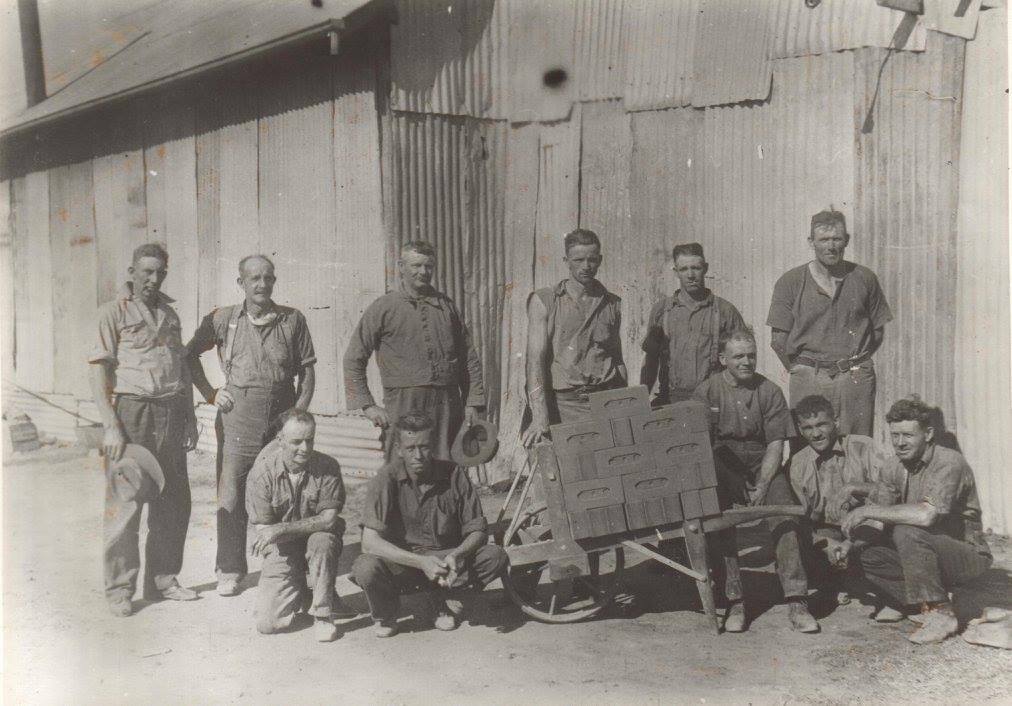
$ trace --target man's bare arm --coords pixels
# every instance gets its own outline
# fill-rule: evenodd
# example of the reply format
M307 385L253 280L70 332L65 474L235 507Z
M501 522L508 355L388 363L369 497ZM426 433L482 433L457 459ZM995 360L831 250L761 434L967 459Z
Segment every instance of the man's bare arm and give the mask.
M919 503L910 503L888 506L866 505L856 508L847 515L841 524L842 531L848 535L857 525L866 520L876 520L883 523L895 525L900 524L918 527L930 527L935 523L940 514L934 506L925 502Z
M771 347L786 370L790 370L791 364L787 352L787 348L786 344L788 336L788 332L777 329L771 329Z
M90 374L89 381L94 400L103 424L105 432L103 443L103 453L109 461L116 461L121 457L126 445L126 437L121 422L117 416L111 400L113 388L113 374L110 364L106 362L96 362L90 364Z
M215 390L208 380L200 359L200 354L191 351L187 356L186 360L192 382L205 401L210 404L213 402Z
M751 501L751 505L761 505L765 499L770 483L780 468L783 454L784 440L776 440L767 444L756 483L756 488Z
M524 435L523 442L525 446L530 446L547 437L549 424L549 418L546 394L546 385L548 380L547 361L548 342L547 319L547 310L540 298L532 295L528 304L528 331L526 373L526 389L532 416L532 423Z
M305 537L317 532L329 532L335 530L338 524L339 515L337 509L327 509L312 517L299 520L271 525L254 525L256 536L252 550L254 555L261 554L268 544Z
M872 332L871 339L868 346L868 355L873 355L880 347L884 339L884 327L874 328Z
M401 548L383 538L381 534L374 529L363 526L361 544L362 552L371 554L387 561L423 571L431 581L436 581L439 577L448 575L449 570L445 562L437 557L429 555L416 554Z
M642 366L641 367L639 383L647 387L649 391L652 391L658 375L660 358L659 353L652 349L645 352Z
M308 365L301 369L298 380L298 397L294 407L301 410L307 410L311 402L315 389L315 365Z

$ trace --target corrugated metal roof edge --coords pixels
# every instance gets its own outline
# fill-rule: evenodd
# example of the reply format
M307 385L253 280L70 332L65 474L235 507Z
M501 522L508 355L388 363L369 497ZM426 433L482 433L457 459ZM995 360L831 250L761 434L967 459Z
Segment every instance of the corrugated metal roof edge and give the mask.
M390 22L396 22L395 10L389 0L382 0L362 7L354 13L343 18L331 18L293 33L231 55L124 90L77 104L63 110L20 123L16 122L0 131L0 139L5 139L21 132L60 120L108 103L145 93L188 78L244 61L265 53L320 35L325 36L331 32L347 34L358 29L375 17L385 14ZM370 12L362 12L368 8Z

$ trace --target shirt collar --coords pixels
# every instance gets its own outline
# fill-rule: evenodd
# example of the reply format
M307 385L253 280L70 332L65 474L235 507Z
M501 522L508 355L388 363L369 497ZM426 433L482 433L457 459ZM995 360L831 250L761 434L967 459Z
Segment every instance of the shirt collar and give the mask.
M272 300L271 303L271 312L274 316L270 320L264 323L272 323L281 320L284 316L284 314L279 306ZM251 317L248 316L246 305L247 303L245 299L244 299L241 305L240 315L248 317L252 321Z
M134 300L133 283L129 281L126 281L118 292L118 298L123 301ZM167 304L172 304L175 300L167 295L159 291L156 305Z
M843 435L838 435L836 440L831 448L829 449L829 453L824 456L817 453L815 453L816 464L820 465L825 461L837 456L846 456L846 452Z
M449 473L445 467L446 463L434 458L431 462L436 473L433 482L433 486L439 486L449 479ZM410 485L413 485L405 465L403 459L398 458L395 466L396 470L395 476L398 482Z
M685 294L683 298L683 290L677 289L670 299L668 307L670 309L676 306L682 306L696 309L711 305L714 300L714 296L711 290L706 289L706 296L701 300L695 300Z
M606 289L600 282L595 279L585 286L585 290L588 296L594 298L601 297L605 294ZM568 291L566 285L569 280L568 278L559 282L554 289L554 293L557 297L567 295Z
M933 459L935 451L935 444L930 442L919 460L912 466L907 466L908 471L916 473L923 470L928 467Z
M434 288L432 294L418 296L411 294L402 283L399 290L400 296L406 301L413 303L423 302L437 308L441 308L441 298L438 292Z
M758 374L754 375L752 381L749 383L740 383L734 376L730 374L728 370L724 369L721 373L722 378L727 385L733 388L747 389L750 390L755 389L758 383Z

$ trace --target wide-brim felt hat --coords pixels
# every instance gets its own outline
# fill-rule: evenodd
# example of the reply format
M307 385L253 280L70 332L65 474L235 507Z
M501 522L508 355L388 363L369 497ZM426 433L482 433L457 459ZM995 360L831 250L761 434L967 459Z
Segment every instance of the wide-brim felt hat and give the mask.
M498 429L493 423L483 420L476 420L470 427L462 426L455 439L451 451L451 459L456 463L463 466L475 466L488 462L496 453L498 446Z
M165 485L164 473L157 459L148 449L140 445L128 443L121 458L111 464L110 474L113 487L117 495L124 501L148 501L157 498L163 490Z

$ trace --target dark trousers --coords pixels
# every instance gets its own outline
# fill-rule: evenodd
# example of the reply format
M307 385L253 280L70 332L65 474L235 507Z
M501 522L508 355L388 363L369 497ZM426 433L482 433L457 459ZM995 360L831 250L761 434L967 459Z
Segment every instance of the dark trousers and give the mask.
M734 504L748 504L748 486L758 473L766 447L760 443L724 441L713 451L718 483L718 496L721 509L730 509ZM765 521L773 540L776 568L785 598L807 596L807 576L802 560L798 535L798 523L795 517L772 517ZM723 578L725 595L729 601L741 600L743 595L737 556L737 537L735 528L711 534L712 559L718 578ZM778 472L771 482L763 505L798 505L784 472Z
M186 417L186 403L181 396L160 402L120 396L115 403L116 414L123 426L128 442L144 446L156 457L163 471L166 486L157 498L148 502L148 532L145 550L144 594L151 596L171 586L182 566L184 547L191 507L191 501L184 446ZM105 592L108 599L132 598L135 592L140 563L138 533L143 502L136 499L124 500L115 490L107 470L104 522L104 566Z
M884 594L899 604L916 606L925 603L949 601L948 592L969 582L981 575L991 566L992 557L980 547L953 538L944 534L935 534L926 529L907 525L897 525L892 528L891 541L883 546L868 547L860 555L860 569L875 592Z
M443 386L422 386L418 387L394 388L384 388L384 406L392 426L385 432L384 447L387 462L391 459L393 450L394 432L393 426L399 417L411 411L420 411L428 415L434 423L433 439L435 443L432 454L436 459L449 460L452 443L463 422L463 407L459 389L455 387Z
M831 402L838 415L841 434L857 434L872 436L873 429L876 375L872 360L867 360L860 364L856 370L839 371L834 367L814 367L797 364L791 366L789 388L790 404L793 409L802 398L811 395L822 395Z
M333 606L337 565L343 547L341 537L344 528L343 524L336 532L316 532L304 539L270 545L263 560L258 588L257 611L257 628L260 633L271 634L290 627L298 610L309 600L308 613L317 618L329 618Z
M396 618L399 605L399 594L409 592L438 590L437 586L428 580L423 571L391 562L371 554L361 554L355 561L352 568L355 581L364 591L368 600L373 619L377 621L392 620ZM482 545L474 555L465 561L451 589L470 587L480 590L486 585L505 573L508 566L508 559L504 549L494 545ZM426 555L445 556L451 549L418 552Z
M219 580L228 578L237 580L245 576L248 570L246 552L248 515L245 504L246 481L256 457L227 451L220 451L217 472L217 488L218 504L216 520L217 530L216 570Z

